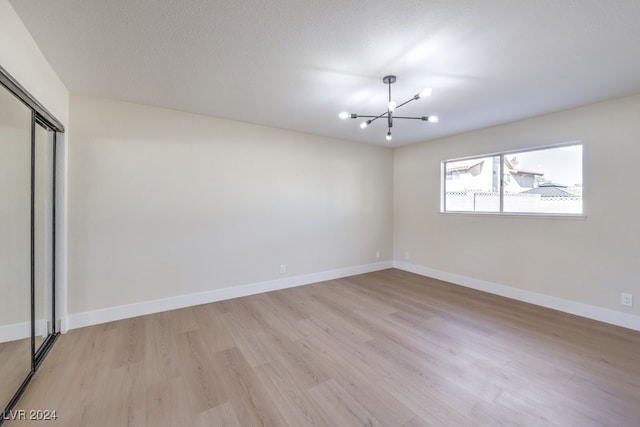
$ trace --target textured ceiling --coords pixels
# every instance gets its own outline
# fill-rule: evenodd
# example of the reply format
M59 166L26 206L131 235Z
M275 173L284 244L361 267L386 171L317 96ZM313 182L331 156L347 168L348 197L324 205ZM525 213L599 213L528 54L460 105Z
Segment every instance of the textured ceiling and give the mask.
M12 5L57 73L72 93L95 95L367 143L398 146L640 92L640 2L636 0L396 0L392 1L306 0L110 0L10 0ZM363 131L356 120L338 120L339 111L378 115L386 108L387 89L380 79L388 73L399 76L393 87L394 99L400 103L428 85L434 94L397 111L403 115L439 115L440 124L417 121L396 121L392 143L385 142L386 124L380 120Z

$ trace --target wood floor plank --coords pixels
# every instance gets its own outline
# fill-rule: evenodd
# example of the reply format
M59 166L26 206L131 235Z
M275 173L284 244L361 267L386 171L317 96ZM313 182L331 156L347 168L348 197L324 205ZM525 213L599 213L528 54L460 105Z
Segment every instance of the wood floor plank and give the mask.
M29 374L31 367L31 339L22 339L9 342L0 343L0 360L2 363L0 370L0 406L11 400L15 392L21 385L25 377Z
M207 309L216 305L209 304L195 307L193 309L196 320L199 326L197 330L192 333L199 335L206 342L209 349L214 352L229 349L236 345L224 323L221 314L214 310Z
M287 415L287 424L294 426L319 426L331 424L331 417L326 417L324 411L308 396L308 390L300 387L300 382L296 375L289 369L286 363L277 361L256 368L257 374L264 382L271 384L277 393L273 395L273 399L280 412Z
M392 269L378 272L156 314L74 330L60 337L15 409L54 409L59 417L46 425L72 427L79 426L315 426L372 425L395 426L640 426L640 333ZM7 427L44 425L37 421L8 421Z
M331 418L336 425L351 426L382 426L378 420L365 408L361 405L334 380L330 380L311 389L309 393L316 403L318 403L324 413L331 414Z
M252 367L259 366L270 362L276 360L278 356L271 349L267 344L267 337L263 331L247 325L251 319L244 319L236 313L228 313L221 316L225 325L236 345L234 348L238 349L242 352L243 356Z
M384 376L381 369L372 366L366 361L359 360L355 357L345 357L340 353L330 351L330 345L322 345L321 341L310 340L299 342L300 348L309 363L321 367L328 372L333 372L333 379L355 398L362 406L368 408L372 415L384 425L396 425L415 416L413 412L384 387L380 385Z
M226 402L211 409L198 414L195 417L193 425L195 427L242 427L242 425L235 414L233 407L230 402Z
M275 405L270 395L276 390L267 383L261 382L256 374L251 368L239 350L234 348L217 353L214 358L216 364L222 368L223 374L223 382L230 395L230 401L242 426L265 425L288 425Z
M213 359L217 351L217 346L211 346L210 339L207 339L209 334L198 334L195 330L182 335L184 339L181 347L181 351L178 357L182 360L190 360L181 368L181 374L190 385L189 390L196 405L196 411L206 411L223 404L229 400L229 396L225 389L219 385L223 383L223 379L218 369L212 368Z
M262 330L269 335L274 336L284 337L289 340L295 340L301 338L301 332L296 328L297 320L279 307L269 296L269 294L264 294L251 300L248 305L248 309L251 310Z

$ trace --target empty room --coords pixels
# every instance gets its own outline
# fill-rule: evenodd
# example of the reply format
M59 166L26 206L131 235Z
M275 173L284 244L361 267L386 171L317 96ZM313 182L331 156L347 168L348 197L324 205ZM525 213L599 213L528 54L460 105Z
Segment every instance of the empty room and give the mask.
M597 1L451 0L349 1L165 0L95 1L0 0L0 426L640 426L640 5L637 0Z

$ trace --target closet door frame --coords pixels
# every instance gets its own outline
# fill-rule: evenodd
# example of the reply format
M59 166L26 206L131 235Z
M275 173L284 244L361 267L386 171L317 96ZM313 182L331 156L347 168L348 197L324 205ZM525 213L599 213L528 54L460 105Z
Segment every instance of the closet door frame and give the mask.
M55 229L56 225L56 177L57 173L56 164L56 139L57 132L52 128L33 111L31 129L31 255L31 281L31 340L32 372L36 370L42 362L59 334L56 322L56 281L55 277L56 245ZM41 126L48 132L52 132L52 144L51 195L51 272L51 302L51 316L48 320L52 323L51 330L41 345L37 349L35 340L36 334L36 258L35 254L36 248L36 202L35 198L36 190L36 126Z

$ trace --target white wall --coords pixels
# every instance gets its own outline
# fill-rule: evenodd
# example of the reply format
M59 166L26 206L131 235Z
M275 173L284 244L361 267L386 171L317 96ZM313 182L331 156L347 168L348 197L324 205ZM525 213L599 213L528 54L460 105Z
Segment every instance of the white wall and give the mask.
M639 169L640 149L640 96L633 96L402 148L395 150L394 207L394 255L399 262L422 267L469 281L478 280L626 314L640 314L638 302L633 308L620 306L620 292L632 293L640 300L640 224L638 213L640 209ZM572 141L584 142L584 212L587 219L568 219L440 213L441 161L452 158Z
M45 58L24 25L7 0L0 0L0 65L6 70L49 111L66 126L68 122L69 106L69 92Z
M99 98L71 96L71 137L69 143L69 313L78 313L252 283L392 260L392 211L393 159L392 150L258 126ZM279 273L280 263L288 267L285 275ZM381 259L375 259L376 251L381 251Z

